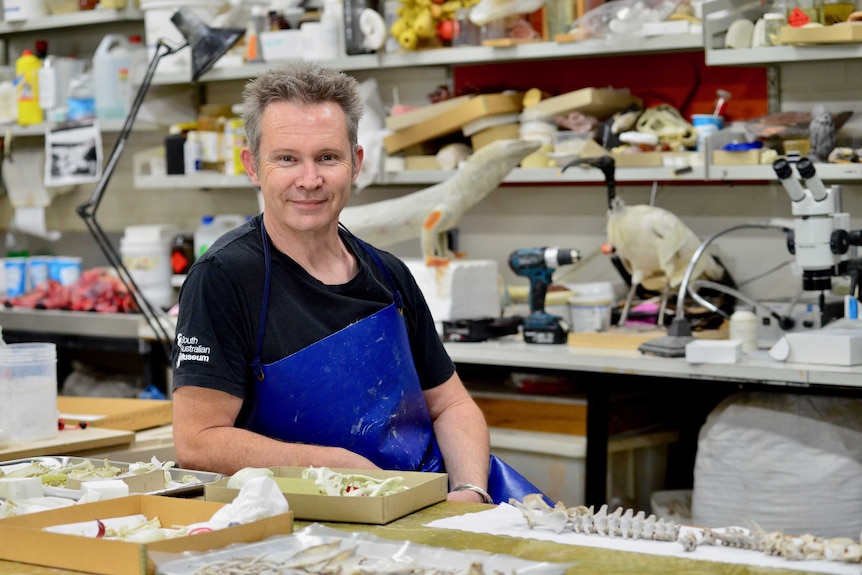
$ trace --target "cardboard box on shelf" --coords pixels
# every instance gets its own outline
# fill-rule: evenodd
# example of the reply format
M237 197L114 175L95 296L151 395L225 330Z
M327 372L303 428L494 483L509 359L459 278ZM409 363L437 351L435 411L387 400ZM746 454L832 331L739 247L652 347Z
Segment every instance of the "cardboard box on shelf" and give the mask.
M819 44L842 43L855 43L862 42L862 23L845 22L829 26L805 27L782 26L780 33L781 44Z
M405 157L405 170L439 170L441 169L437 159L436 155L409 155Z
M437 115L402 129L384 137L384 145L387 153L392 154L399 152L413 145L450 134L461 129L464 124L489 115L519 112L522 108L523 95L519 93L499 93L474 96L454 107L447 109L445 113Z
M474 152L498 140L511 139L520 139L520 124L504 124L490 127L476 133L471 136L471 144Z
M61 417L67 425L83 422L90 426L133 431L138 431L172 423L172 402L168 400L157 400L125 398L58 396L58 409Z
M586 88L547 98L523 110L522 116L524 120L535 120L552 118L557 115L564 115L575 111L602 119L606 118L621 110L633 104L642 106L642 100L625 90Z
M713 152L712 164L717 165L756 165L760 163L762 149L753 149L751 150L737 151L715 150Z
M373 524L385 524L418 510L446 499L448 492L448 476L444 473L437 473L331 468L336 472L361 474L380 479L385 479L395 476L403 477L408 490L380 497L346 497L283 492L296 519ZM205 485L205 499L209 501L228 502L233 500L240 491L227 487L228 478ZM273 467L274 477L300 478L305 467Z
M179 498L138 495L67 507L7 518L0 520L0 559L106 575L149 575L155 572L155 566L148 556L149 551L172 553L218 549L234 543L259 541L274 535L287 534L293 532L293 516L291 512L224 529L145 544L102 539L43 531L45 527L109 518L141 514L150 519L158 517L162 525L168 527L188 525L209 520L223 505L222 503Z

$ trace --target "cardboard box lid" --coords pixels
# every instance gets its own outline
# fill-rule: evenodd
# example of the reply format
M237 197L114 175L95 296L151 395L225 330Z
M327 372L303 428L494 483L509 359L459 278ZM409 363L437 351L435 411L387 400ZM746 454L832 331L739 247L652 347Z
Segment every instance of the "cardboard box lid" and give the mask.
M521 119L527 121L548 119L558 115L564 115L575 111L588 115L594 116L599 119L604 119L625 108L632 104L642 105L642 100L625 90L585 88L548 98L524 109Z
M437 473L331 468L335 472L363 474L383 480L395 476L403 477L408 490L380 497L340 497L334 496L284 493L292 511L297 519L372 524L385 524L418 510L446 499L448 492L448 476L444 473ZM228 478L205 485L205 500L210 501L231 502L240 490L227 488ZM301 477L302 471L307 467L273 467L272 471L276 477Z
M137 495L24 515L0 520L0 559L106 575L146 575L155 572L155 566L147 555L149 551L176 553L187 551L202 551L221 548L233 543L258 541L274 535L291 533L293 529L293 516L291 512L220 530L145 544L140 544L117 540L92 539L86 537L42 531L44 527L103 518L142 514L149 518L158 517L163 527L191 524L208 520L224 504L190 499Z
M465 95L448 99L399 114L388 116L385 120L385 128L392 130L399 130L436 117L468 101L472 96Z
M168 400L159 400L124 398L58 396L58 409L61 417L68 423L75 424L83 422L95 427L135 431L172 424L172 402Z
M384 137L384 144L387 153L391 154L399 152L413 145L460 131L465 124L490 115L521 112L523 95L519 93L503 93L474 96L443 113L400 130Z

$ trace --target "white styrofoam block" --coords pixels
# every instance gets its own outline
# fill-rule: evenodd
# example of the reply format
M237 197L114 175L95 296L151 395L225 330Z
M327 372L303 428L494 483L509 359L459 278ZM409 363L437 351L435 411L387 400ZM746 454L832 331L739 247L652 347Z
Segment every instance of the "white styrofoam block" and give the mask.
M742 342L738 340L700 340L698 339L691 342L686 345L686 359L688 363L696 364L701 363L716 363L727 364L736 363L743 357Z
M790 348L786 361L790 362L848 366L862 364L862 328L858 329L849 328L845 329L826 329L787 333L785 337Z
M435 323L451 320L472 319L492 317L499 317L501 313L501 301L498 284L498 266L496 260L453 260L445 267L428 267L422 259L406 258L403 260L414 277L427 302Z
M41 479L37 477L4 477L0 479L0 498L11 499L9 500L25 499L43 497L44 493Z
M99 480L85 481L81 483L81 489L84 498L88 501L97 501L129 496L129 485L120 479L108 479L106 480Z

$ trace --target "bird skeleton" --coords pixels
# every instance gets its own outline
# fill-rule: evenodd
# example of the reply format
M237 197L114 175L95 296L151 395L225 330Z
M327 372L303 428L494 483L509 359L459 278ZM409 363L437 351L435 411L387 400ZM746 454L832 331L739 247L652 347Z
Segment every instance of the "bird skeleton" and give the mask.
M520 164L522 159L539 148L541 142L520 140L500 140L483 147L476 151L445 181L416 192L392 199L356 206L346 207L341 214L341 223L357 236L374 245L384 246L419 237L421 241L422 255L427 265L445 265L453 255L448 243L447 232L457 226L464 213L496 189L509 172Z

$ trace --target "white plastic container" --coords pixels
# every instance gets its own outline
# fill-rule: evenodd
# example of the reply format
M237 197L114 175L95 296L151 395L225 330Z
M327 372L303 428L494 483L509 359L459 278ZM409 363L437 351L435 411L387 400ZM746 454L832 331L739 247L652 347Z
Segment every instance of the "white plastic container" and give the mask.
M7 22L18 22L41 17L47 15L47 9L44 0L2 0L3 20Z
M742 342L742 351L746 353L757 351L758 347L758 339L759 321L755 313L749 308L740 308L731 315L729 323L729 340L737 340Z
M614 299L614 292L613 285L609 282L593 282L566 285L572 293L568 299L570 308L572 327L571 331L578 332L604 331L609 328L611 319L611 309Z
M130 100L130 72L132 65L132 51L127 37L119 34L108 34L103 38L93 56L93 74L95 93L96 115L98 120L116 120L125 118Z
M56 346L52 343L17 343L6 345L0 345L0 395L3 399L0 403L0 427L10 433L12 441L31 441L49 439L57 436L58 428Z
M55 257L51 259L49 266L49 278L54 280L65 286L72 285L80 279L82 270L82 258L78 257L65 256L61 257Z
M120 252L122 260L135 282L149 302L156 306L167 308L174 304L174 292L170 283L172 274L170 241L177 231L177 227L170 225L142 225L127 227L120 241Z
M202 216L201 223L194 233L194 254L196 259L203 255L210 246L224 233L244 223L246 218L240 215L234 214Z

